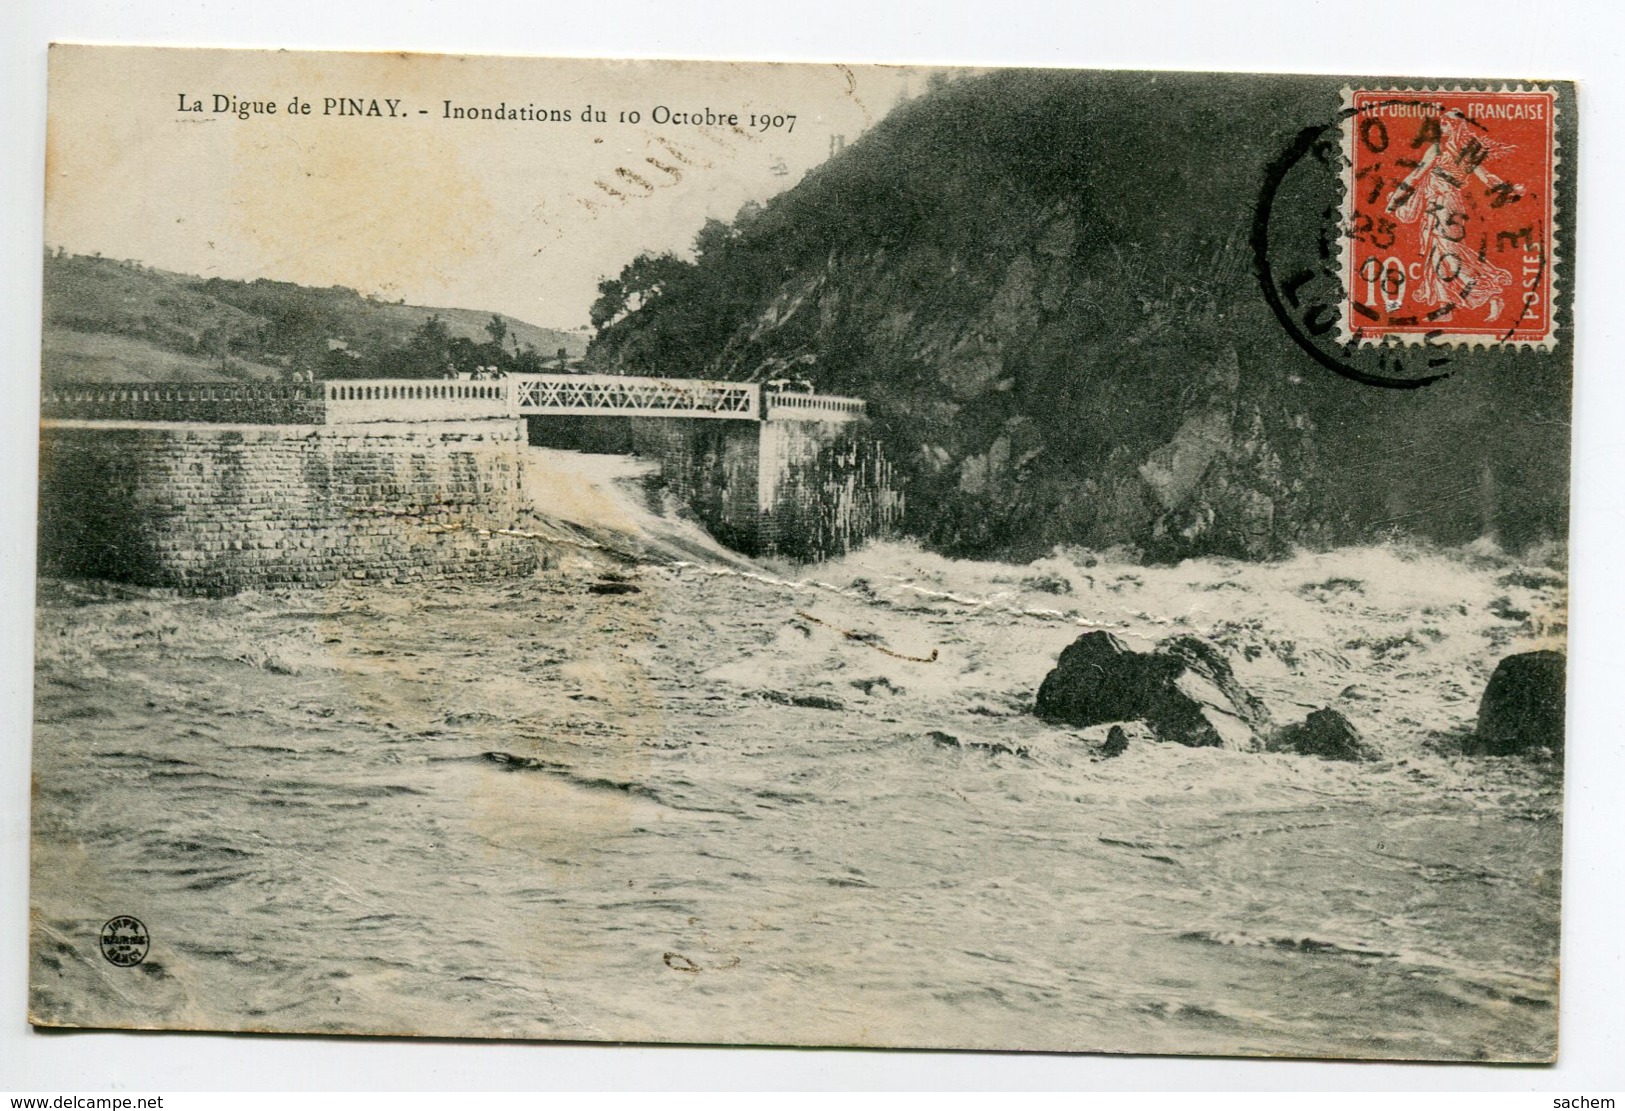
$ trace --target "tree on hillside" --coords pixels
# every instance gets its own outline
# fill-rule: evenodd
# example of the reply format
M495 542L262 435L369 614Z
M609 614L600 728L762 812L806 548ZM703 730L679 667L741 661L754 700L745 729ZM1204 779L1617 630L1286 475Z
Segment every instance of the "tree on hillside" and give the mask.
M508 327L499 315L493 314L490 320L485 326L485 330L491 338L491 344L500 350L508 333Z
M679 283L694 269L694 265L669 252L653 255L646 252L640 254L623 268L618 278L600 280L598 287L600 295L590 309L590 319L595 329L601 331L620 318L653 302L675 283Z
M740 229L723 221L709 217L696 236L694 242L696 265L703 265L709 260L715 260L723 256L740 233Z
M741 322L755 318L763 299L785 278L786 260L778 242L760 232L767 210L755 202L746 202L732 223L709 218L694 238L692 264L671 254L638 256L615 278L600 282L600 297L591 310L591 319L598 333L593 346L599 366L626 368L633 365L668 368L662 372L690 372L714 364ZM636 325L619 326L635 315Z
M430 377L442 375L450 364L451 335L448 325L436 314L432 314L416 329L406 345L408 360L405 370L411 377Z
M372 360L364 360L349 367L329 367L329 376L366 377L431 378L444 376L453 364L453 338L445 321L435 314L422 321L404 344L384 347Z
M545 371L541 355L534 345L524 344L513 357L512 372L522 374L539 374Z

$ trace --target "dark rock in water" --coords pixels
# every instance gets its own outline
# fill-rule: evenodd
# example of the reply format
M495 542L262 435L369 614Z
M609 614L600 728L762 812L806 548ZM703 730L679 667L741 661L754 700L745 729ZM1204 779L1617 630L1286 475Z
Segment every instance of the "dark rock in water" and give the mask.
M1020 586L1024 589L1058 595L1072 594L1072 586L1069 580L1051 573L1044 573L1023 578L1020 582Z
M500 751L490 751L480 754L479 759L489 762L509 771L530 770L557 770L559 766L529 757L520 756Z
M1037 693L1036 711L1041 717L1066 721L1081 727L1141 717L1140 680L1145 669L1143 656L1131 650L1113 634L1102 630L1083 634L1063 651L1054 669L1046 676Z
M1166 639L1153 651L1153 658L1171 659L1184 669L1174 677L1174 687L1197 712L1193 714L1176 701L1179 713L1166 723L1149 720L1160 739L1170 739L1196 746L1222 743L1224 747L1245 750L1259 749L1275 727L1265 704L1238 682L1222 652L1214 645L1189 635ZM1203 739L1218 735L1219 741Z
M1132 651L1111 633L1099 631L1082 635L1066 649L1039 689L1035 710L1040 717L1084 727L1112 722L1145 720L1159 741L1171 741L1193 747L1219 746L1254 751L1272 731L1268 712L1260 701L1238 683L1221 653L1208 643L1187 635L1168 639L1149 654Z
M1286 751L1333 760L1353 762L1369 762L1381 759L1381 753L1365 741L1358 729L1342 713L1330 708L1322 708L1309 714L1305 721L1282 728L1272 737L1267 747L1272 751Z
M1101 751L1102 756L1108 758L1114 758L1123 754L1129 748L1129 737L1121 725L1113 725L1110 729Z
M866 695L872 696L878 693L891 694L895 695L904 693L903 689L895 686L884 676L855 679L849 681L849 686L857 689Z
M1500 661L1480 701L1476 732L1479 751L1494 755L1522 754L1545 748L1560 754L1564 747L1566 656L1561 652L1545 650L1511 655Z
M995 755L1010 755L1029 759L1031 753L1027 747L1018 743L996 740L962 737L938 730L929 730L923 735L939 746L967 751L979 751Z
M757 698L783 705L838 711L846 710L846 704L837 697L817 694L796 694L774 690L765 689L753 692Z
M620 581L603 581L591 584L588 588L590 593L601 595L617 595L641 593L640 588L634 584Z

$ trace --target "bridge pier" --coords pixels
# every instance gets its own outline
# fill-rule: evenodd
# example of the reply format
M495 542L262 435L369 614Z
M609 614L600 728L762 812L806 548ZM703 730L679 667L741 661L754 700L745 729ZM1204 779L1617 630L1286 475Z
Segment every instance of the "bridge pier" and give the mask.
M865 541L893 534L901 520L902 500L880 446L860 422L791 420L736 422L649 417L631 422L635 452L659 461L663 481L719 542L745 554L809 561L840 556Z
M516 408L529 421L532 445L602 453L631 452L658 461L665 485L721 543L744 554L781 556L806 562L841 555L866 540L894 534L901 521L902 501L879 443L869 432L864 402L856 398L769 390L755 384L720 381L555 375L512 378Z

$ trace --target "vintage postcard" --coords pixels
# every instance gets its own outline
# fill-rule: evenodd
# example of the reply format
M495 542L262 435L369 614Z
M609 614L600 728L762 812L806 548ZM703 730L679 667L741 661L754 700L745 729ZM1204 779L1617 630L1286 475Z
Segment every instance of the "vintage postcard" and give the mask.
M41 402L29 1021L42 1026L531 1039L1537 1062L1557 1056L1577 89L1566 81L622 61L56 46L51 53Z

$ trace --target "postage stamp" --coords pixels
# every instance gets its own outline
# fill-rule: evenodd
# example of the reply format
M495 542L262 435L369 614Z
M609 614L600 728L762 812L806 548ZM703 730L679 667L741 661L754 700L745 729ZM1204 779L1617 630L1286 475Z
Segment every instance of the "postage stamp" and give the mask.
M1447 344L1551 344L1555 339L1553 300L1557 254L1554 188L1558 157L1555 129L1557 94L1548 88L1450 91L1360 88L1349 91L1344 126L1346 166L1343 341L1437 342Z

